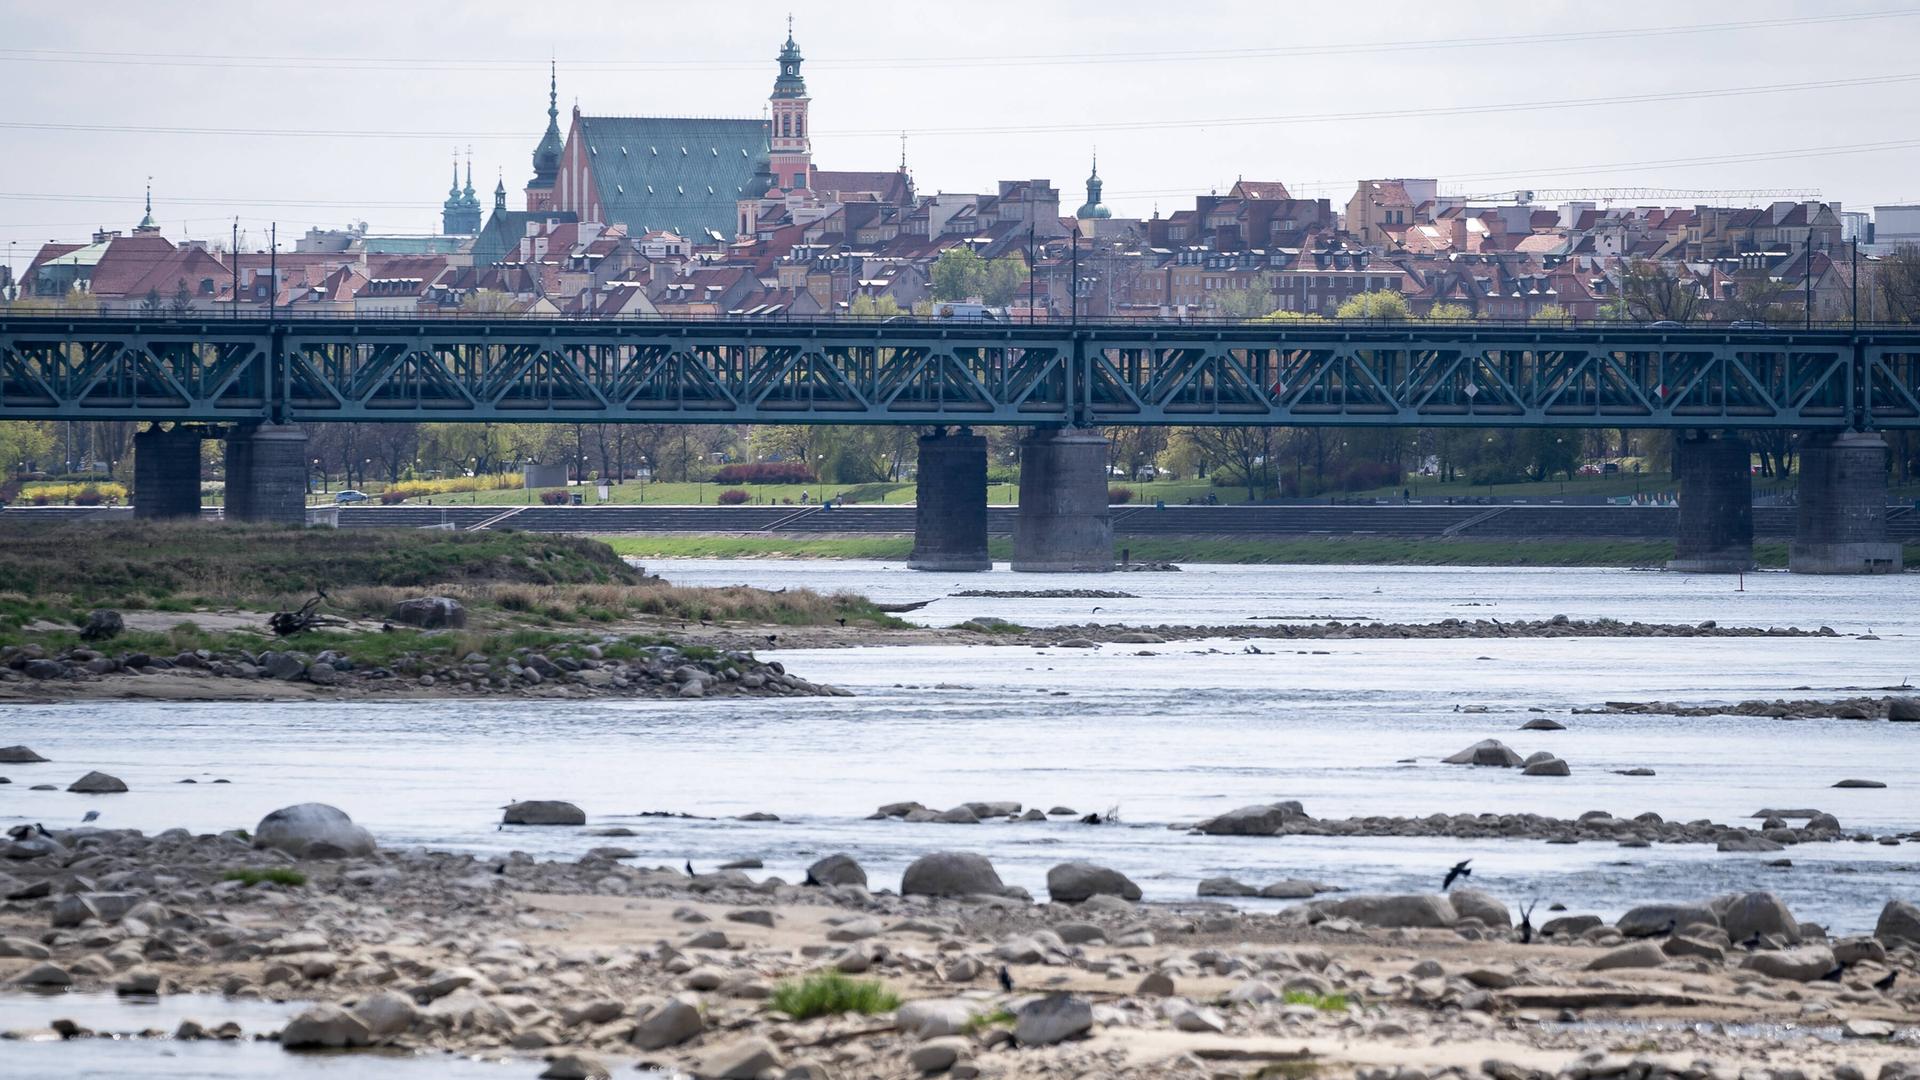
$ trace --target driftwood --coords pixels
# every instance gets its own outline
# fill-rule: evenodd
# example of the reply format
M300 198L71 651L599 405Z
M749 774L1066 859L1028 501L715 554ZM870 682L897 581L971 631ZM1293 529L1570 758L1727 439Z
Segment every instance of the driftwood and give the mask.
M320 614L317 610L320 604L330 599L323 590L316 590L316 595L310 599L296 612L277 612L268 619L269 629L277 636L288 636L326 626L348 626L347 620L333 616Z
M935 601L931 600L919 602L890 604L878 603L874 605L876 609L884 613L901 613L914 611L925 607Z

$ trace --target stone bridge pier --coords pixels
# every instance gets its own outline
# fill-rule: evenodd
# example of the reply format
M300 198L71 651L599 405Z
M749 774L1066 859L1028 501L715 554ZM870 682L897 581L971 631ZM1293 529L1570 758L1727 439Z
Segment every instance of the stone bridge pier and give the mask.
M1023 439L1018 512L1011 568L1017 572L1105 572L1114 570L1112 527L1108 501L1107 440L1094 431L1080 428L1035 428Z
M987 440L963 426L951 435L943 426L919 438L914 545L907 565L913 570L975 572L991 570L987 541Z
M1902 569L1901 545L1888 540L1886 516L1889 450L1884 438L1875 432L1810 433L1801 440L1796 533L1789 550L1789 570L1799 574L1859 574L1896 573Z
M175 519L198 519L201 509L201 444L204 434L200 429L179 425L167 430L153 423L133 436L134 468L133 506L136 518L146 520Z
M1680 482L1679 520L1675 556L1667 565L1670 570L1699 573L1734 573L1754 569L1750 446L1744 438L1732 433L1684 432L1675 441L1674 470Z
M308 475L306 435L297 425L243 424L231 430L226 441L226 519L236 521L304 525Z

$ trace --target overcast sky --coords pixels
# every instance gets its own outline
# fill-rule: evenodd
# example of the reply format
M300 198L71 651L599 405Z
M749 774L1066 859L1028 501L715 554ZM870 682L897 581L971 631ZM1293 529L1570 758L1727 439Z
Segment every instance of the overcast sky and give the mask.
M722 4L345 1L305 5L229 0L0 4L0 164L0 242L17 240L17 267L40 242L135 224L146 177L153 176L156 215L172 238L227 236L234 216L257 242L276 220L283 243L309 226L368 221L376 231L434 232L454 146L471 146L483 203L502 172L517 209L545 117L548 55L558 58L562 111L636 115L760 116L791 8L813 103L815 163L827 169L890 168L899 161L901 129L919 190L988 191L999 178L1052 178L1068 211L1081 202L1089 157L1097 144L1108 204L1121 216L1168 212L1239 177L1285 181L1295 193L1345 201L1358 177L1434 176L1459 193L1601 187L1816 191L1851 208L1920 199L1920 4L1762 0L1708 6L1660 0L1464 4L1247 0L780 4L743 0Z

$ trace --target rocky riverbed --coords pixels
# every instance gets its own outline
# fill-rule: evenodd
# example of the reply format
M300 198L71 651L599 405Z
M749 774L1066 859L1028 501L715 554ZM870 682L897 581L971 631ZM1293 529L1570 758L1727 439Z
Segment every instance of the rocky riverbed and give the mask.
M1463 882L1444 895L1335 896L1260 915L1209 904L1143 905L1125 875L1067 857L1048 874L1044 903L1005 886L986 858L955 851L925 853L897 881L874 881L848 856L822 857L801 881L631 865L624 849L607 845L569 863L386 849L337 811L308 804L219 835L21 827L0 849L0 979L21 990L114 989L129 996L196 992L313 1002L277 1034L284 1048L438 1048L526 1055L526 1076L593 1077L634 1062L706 1077L1218 1077L1222 1076L1521 1077L1906 1077L1920 1074L1920 908L1890 900L1872 934L1833 939L1768 893L1672 898L1606 921L1516 910ZM829 973L877 985L858 1011L802 1017L791 988ZM213 1011L154 1037L219 1038L223 1018ZM10 1037L89 1038L46 997L47 1030ZM528 804L507 814L549 820L562 804Z
M1909 686L1892 688L1899 693L1874 696L1856 696L1838 699L1797 699L1749 700L1727 705L1703 705L1656 701L1643 702L1611 701L1597 708L1572 710L1577 714L1645 714L1693 717L1730 715L1793 718L1823 717L1866 720L1883 719L1898 722L1920 722L1920 692Z
M0 646L0 702L47 701L93 698L154 698L170 700L307 699L494 696L702 698L712 696L846 695L845 691L790 675L779 661L763 662L744 650L684 649L666 644L632 648L616 634L596 642L570 643L547 648L520 647L501 654L470 652L460 657L424 652L403 652L384 664L367 664L334 649L311 654L289 649L196 649L165 656L76 646L55 651L35 644Z

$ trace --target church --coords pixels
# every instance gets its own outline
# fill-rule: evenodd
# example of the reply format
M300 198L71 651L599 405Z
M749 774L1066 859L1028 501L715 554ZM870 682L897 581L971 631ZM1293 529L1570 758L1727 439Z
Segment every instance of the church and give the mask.
M576 105L564 136L560 130L556 72L550 82L548 125L533 154L533 177L524 190L526 212L544 216L573 215L573 220L624 225L634 237L658 230L672 232L700 243L723 243L751 230L755 207L764 200L858 191L888 201L911 201L911 186L903 172L821 172L813 166L808 114L810 101L801 69L804 59L790 31L777 59L778 68L765 119L585 116Z

